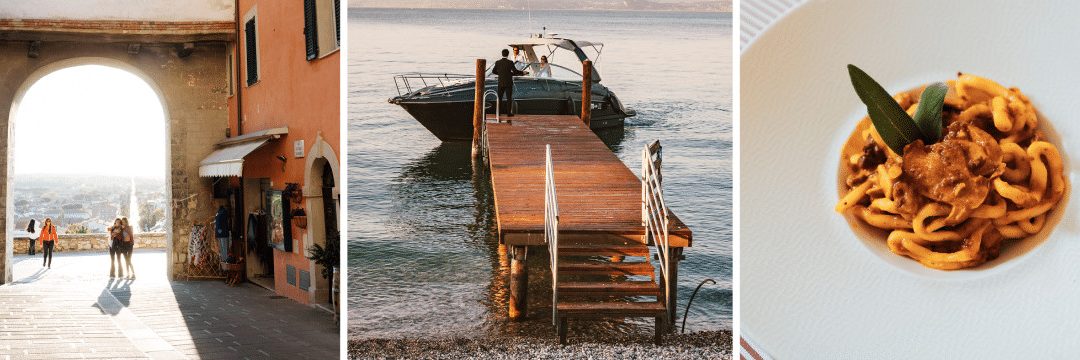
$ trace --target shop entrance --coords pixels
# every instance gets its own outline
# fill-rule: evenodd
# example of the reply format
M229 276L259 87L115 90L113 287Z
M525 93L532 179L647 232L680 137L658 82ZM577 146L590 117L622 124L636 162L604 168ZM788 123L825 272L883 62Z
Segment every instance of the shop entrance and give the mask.
M271 188L269 179L263 178L243 178L244 202L243 210L245 239L246 267L248 280L265 288L273 290L275 286L274 282L273 249L268 245L269 233L268 212L269 206L265 195Z

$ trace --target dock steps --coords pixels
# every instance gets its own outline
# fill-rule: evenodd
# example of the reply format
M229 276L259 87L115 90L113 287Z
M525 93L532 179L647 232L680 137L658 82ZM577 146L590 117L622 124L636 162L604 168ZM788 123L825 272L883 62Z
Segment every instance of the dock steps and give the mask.
M560 282L557 286L559 293L569 296L660 296L660 289L657 284L651 281L598 282L578 281L566 281Z
M614 244L602 241L595 243L580 242L558 246L557 283L555 287L559 296L556 303L557 327L561 344L565 344L569 319L592 319L640 317L653 317L656 321L656 332L654 340L659 343L662 330L667 320L667 307L664 302L662 289L655 279L656 268L650 261L649 248L642 244ZM640 258L644 261L625 261L627 257ZM646 276L646 280L630 279ZM629 298L640 298L636 302Z
M608 245L577 244L573 245L560 245L559 254L567 256L630 256L645 257L649 255L648 247L640 245Z
M654 266L647 262L620 262L562 261L560 260L558 267L558 273L568 275L622 275L626 276L635 275L641 275L654 277Z
M660 317L666 315L666 307L661 301L639 302L586 302L561 301L557 305L560 317L588 318L623 317Z

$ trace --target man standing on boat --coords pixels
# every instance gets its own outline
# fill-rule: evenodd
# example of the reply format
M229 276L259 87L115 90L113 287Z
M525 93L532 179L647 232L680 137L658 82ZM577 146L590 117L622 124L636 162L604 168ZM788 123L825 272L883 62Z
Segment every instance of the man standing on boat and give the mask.
M512 61L508 59L509 52L506 48L501 51L502 59L495 62L492 72L498 76L498 84L497 93L499 102L504 105L499 106L506 109L507 116L513 116L513 76L520 76L527 73L517 69ZM502 102L505 94L506 102Z

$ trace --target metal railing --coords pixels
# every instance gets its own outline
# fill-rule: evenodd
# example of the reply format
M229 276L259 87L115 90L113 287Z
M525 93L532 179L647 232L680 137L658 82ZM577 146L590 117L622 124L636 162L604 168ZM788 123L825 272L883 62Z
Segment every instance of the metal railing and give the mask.
M480 135L480 153L485 162L489 159L489 155L488 151L489 147L489 141L487 129L487 122L486 111L487 107L485 104L484 110L483 119L480 123L481 128L479 129ZM495 115L496 122L500 122L498 113L499 109L499 104L497 92L493 90L489 90L484 93L482 100L485 102L489 95L493 95L496 99L495 103L496 117Z
M483 100L486 104L487 99L489 95L494 96L495 100L495 118L496 122L500 122L500 103L497 91L493 90L486 90L483 96ZM486 110L485 112L485 123L486 121Z
M662 148L657 140L644 146L642 153L642 222L646 229L647 243L653 244L657 249L661 271L661 276L664 286L664 296L665 304L669 304L671 295L669 260L671 259L668 235L669 223L669 213L663 197L661 168L662 162Z
M433 85L445 86L450 85L459 81L467 81L474 78L474 75L437 73L407 73L394 76L395 85L399 95L403 95ZM406 92L401 92L403 87ZM416 85L416 89L412 88Z
M545 211L544 218L545 224L544 233L544 237L547 244L550 258L552 281L552 316L553 324L558 328L558 313L557 308L558 300L558 235L559 213L550 144L549 143L546 147L545 190Z

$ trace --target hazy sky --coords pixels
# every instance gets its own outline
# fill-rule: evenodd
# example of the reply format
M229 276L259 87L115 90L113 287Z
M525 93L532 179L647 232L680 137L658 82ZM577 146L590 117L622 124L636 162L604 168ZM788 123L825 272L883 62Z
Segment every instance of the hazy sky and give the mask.
M14 121L14 174L93 174L164 177L166 144L164 116L160 100L148 84L138 77L126 71L105 66L88 65L67 68L48 74L30 87L19 104Z

